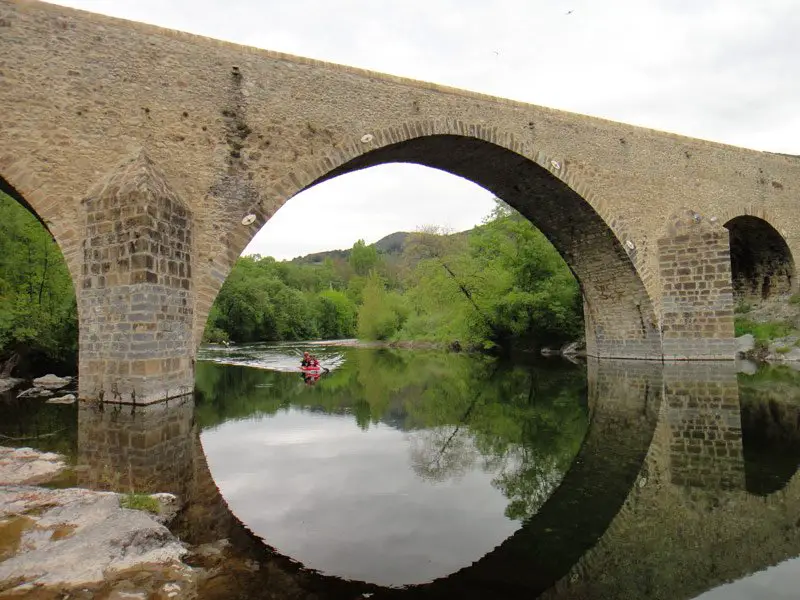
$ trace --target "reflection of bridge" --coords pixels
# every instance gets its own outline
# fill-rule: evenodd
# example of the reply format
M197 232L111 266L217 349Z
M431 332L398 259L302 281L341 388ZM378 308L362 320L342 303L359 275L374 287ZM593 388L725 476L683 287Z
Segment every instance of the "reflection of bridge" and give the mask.
M592 422L578 456L556 492L519 531L476 563L434 583L403 590L387 590L316 574L267 548L232 515L211 478L193 422L191 402L116 411L81 408L79 438L83 482L100 485L109 469L137 478L136 488L175 492L187 501L179 523L183 535L191 544L230 538L239 557L259 561L263 569L241 573L228 583L249 590L269 590L270 597L353 597L370 590L376 596L495 598L630 598L691 598L702 591L800 554L800 541L795 534L800 520L800 479L796 475L779 491L761 497L746 493L742 432L736 375L731 363L666 365L638 362L589 362L589 400Z
M45 222L65 255L77 293L80 319L80 396L156 400L193 387L192 361L211 306L231 266L261 226L292 196L333 177L384 163L409 162L437 168L471 180L509 202L545 233L579 279L585 300L587 350L591 355L609 358L733 359L733 292L762 296L796 289L792 253L800 249L800 229L794 226L800 169L798 158L737 148L366 71L231 44L30 1L0 0L0 104L0 185Z

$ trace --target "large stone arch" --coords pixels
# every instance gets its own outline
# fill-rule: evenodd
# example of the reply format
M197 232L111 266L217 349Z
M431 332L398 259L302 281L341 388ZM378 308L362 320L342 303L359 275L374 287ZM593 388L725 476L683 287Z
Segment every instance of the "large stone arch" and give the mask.
M572 173L568 162L535 149L531 145L493 127L456 120L433 120L402 124L385 130L370 132L332 148L327 155L301 163L264 194L270 204L256 200L242 216L255 215L254 222L235 227L228 235L226 252L213 259L207 274L199 284L195 325L195 345L199 343L211 304L235 261L257 232L282 205L298 193L333 177L377 165L395 162L414 163L439 169L470 180L494 193L531 220L550 240L576 275L584 295L588 353L592 356L661 359L660 331L652 300L644 281L653 281L646 263L639 258L635 242L629 239L621 239L617 231L624 230L624 220L615 215Z

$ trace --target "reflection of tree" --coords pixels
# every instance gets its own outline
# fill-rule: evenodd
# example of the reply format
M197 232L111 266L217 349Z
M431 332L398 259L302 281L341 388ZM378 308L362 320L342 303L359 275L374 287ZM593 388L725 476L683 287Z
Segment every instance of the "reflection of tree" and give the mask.
M443 426L414 432L408 436L412 444L411 449L411 459L413 471L420 477L430 481L440 482L449 479L458 479L472 469L479 455L468 430L459 425L453 426Z
M211 427L226 420L273 414L290 406L353 416L359 427L366 430L371 422L381 422L410 433L412 469L422 478L438 482L460 477L477 466L494 475L493 484L511 500L506 513L513 520L531 516L549 495L578 452L588 424L585 400L585 372L580 368L524 367L482 357L438 352L348 349L344 364L313 387L305 386L297 375L199 362L197 370L197 416L201 427Z
M564 465L560 465L556 457L552 456L537 457L527 448L522 446L515 449L512 456L508 457L507 465L492 482L510 501L505 513L509 519L523 520L532 516L544 503L559 483L564 475Z

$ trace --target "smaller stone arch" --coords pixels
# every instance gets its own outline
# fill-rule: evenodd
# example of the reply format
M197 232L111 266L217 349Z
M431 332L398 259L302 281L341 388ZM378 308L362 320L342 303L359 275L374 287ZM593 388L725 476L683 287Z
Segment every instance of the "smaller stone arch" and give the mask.
M782 235L767 219L747 214L729 218L724 224L729 233L731 268L733 291L735 301L760 302L775 297L789 295L796 286L795 279L795 264L790 248Z

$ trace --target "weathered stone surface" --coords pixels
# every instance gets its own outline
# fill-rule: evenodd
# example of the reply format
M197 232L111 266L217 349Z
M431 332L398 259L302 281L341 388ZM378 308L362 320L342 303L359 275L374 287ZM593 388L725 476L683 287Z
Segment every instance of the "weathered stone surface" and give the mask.
M769 351L765 359L770 362L791 362L800 361L800 348L794 345L789 345L779 342L770 343Z
M586 346L585 342L581 341L575 341L564 345L561 349L560 352L563 356L572 357L586 356Z
M60 455L53 453L45 453L29 448L18 448L0 447L0 485L13 485L42 483L53 479L66 468L66 464Z
M66 394L66 395L58 397L48 399L46 402L49 404L73 404L76 400L76 396L72 394Z
M68 377L59 377L53 374L49 374L42 377L37 378L33 380L33 385L36 387L55 391L66 387L72 383L72 379Z
M21 384L23 381L22 379L12 378L5 378L0 380L0 393L2 393L11 390Z
M736 338L736 351L738 356L741 356L755 348L755 337L751 334L745 334Z
M0 563L0 587L22 581L26 584L76 586L111 579L120 572L150 564L168 565L178 564L187 551L167 529L145 512L120 508L118 494L77 489L54 490L32 487L0 487L0 519L7 520L25 514L33 523L20 537L17 554ZM53 535L56 530L64 532L60 535Z
M741 373L749 375L755 374L758 370L758 365L755 361L744 358L737 358L735 361L736 369L737 373Z
M192 361L214 299L238 256L256 233L286 201L308 187L349 172L391 162L415 162L470 179L504 199L544 231L580 281L585 300L587 354L592 356L630 358L733 359L733 296L749 284L756 294L785 293L798 282L789 256L800 253L800 222L796 217L800 158L727 146L391 76L236 45L41 3L0 0L3 26L0 54L12 68L3 70L0 175L3 184L47 222L68 263L79 298L81 396L143 401L174 394L191 382ZM42 98L59 98L57 108Z

